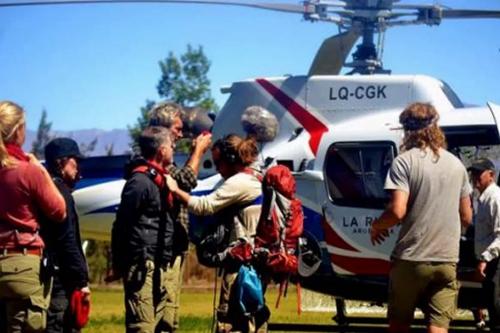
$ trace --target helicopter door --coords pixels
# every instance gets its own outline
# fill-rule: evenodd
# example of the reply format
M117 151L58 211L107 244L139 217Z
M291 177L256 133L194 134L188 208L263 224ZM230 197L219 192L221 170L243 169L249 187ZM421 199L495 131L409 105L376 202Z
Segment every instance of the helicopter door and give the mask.
M388 200L388 195L384 190L384 184L386 175L396 154L396 144L391 141L377 141L373 142L340 142L334 143L328 148L324 165L324 174L328 195L328 202L324 205L325 223L324 227L326 244L335 272L341 274L386 275L389 269L389 254L394 245L395 237L391 237L381 245L374 247L370 241L369 232L373 219L378 217Z
M486 108L478 108L474 110L475 122L469 121L465 119L458 121L454 120L451 114L444 116L442 128L446 136L449 151L454 154L468 167L474 159L481 157L489 157L496 165L498 171L500 156L500 140L497 120L499 119L500 107L489 104L490 109ZM476 264L476 259L474 251L474 225L463 231L460 243L460 258L458 270L459 276L463 283L466 281L474 281L474 275ZM473 192L473 202L476 202L478 195L477 191Z

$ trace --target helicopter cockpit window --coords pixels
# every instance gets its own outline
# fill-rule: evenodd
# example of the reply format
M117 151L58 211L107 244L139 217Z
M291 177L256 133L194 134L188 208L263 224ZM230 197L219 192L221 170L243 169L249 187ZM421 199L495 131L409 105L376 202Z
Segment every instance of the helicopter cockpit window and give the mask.
M372 142L368 143L336 143L331 146L328 151L324 169L330 200L337 205L345 205L358 207L377 208L383 207L388 198L387 194L384 190L384 184L386 175L394 157L396 149L393 143L387 142Z
M479 146L467 146L453 147L448 149L459 158L466 167L468 167L472 164L473 160L480 158L487 158L493 161L497 166L500 159L500 145L483 145Z
M443 127L442 128L445 134L448 145L448 150L453 153L468 167L475 158L485 157L489 158L495 162L500 161L500 138L497 127L494 125L477 125L475 126L465 126Z
M441 82L441 88L443 92L455 109L456 108L463 108L464 106L463 102L462 102L458 96L453 90L446 82L442 81Z

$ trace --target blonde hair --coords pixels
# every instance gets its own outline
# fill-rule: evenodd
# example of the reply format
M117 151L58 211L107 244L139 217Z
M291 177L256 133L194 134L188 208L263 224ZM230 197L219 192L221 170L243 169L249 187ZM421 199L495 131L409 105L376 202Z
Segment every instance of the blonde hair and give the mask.
M176 103L172 102L160 102L154 106L148 113L147 117L149 121L148 124L150 126L162 126L170 129L176 117L182 117L183 110L181 106Z
M415 103L410 105L400 114L399 121L403 126L405 133L403 141L400 147L401 151L406 151L416 147L422 150L428 147L432 150L435 156L439 157L439 149L442 148L446 149L447 145L444 133L436 123L439 119L439 115L436 110L431 104L425 103Z
M13 102L9 101L0 101L0 167L11 167L16 163L10 158L4 143L9 143L13 141L16 131L25 123L25 119L24 110L20 106Z

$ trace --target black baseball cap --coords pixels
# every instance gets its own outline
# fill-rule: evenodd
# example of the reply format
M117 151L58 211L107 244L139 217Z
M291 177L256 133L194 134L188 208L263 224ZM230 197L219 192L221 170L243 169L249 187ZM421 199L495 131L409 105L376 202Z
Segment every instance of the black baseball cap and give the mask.
M57 159L67 157L74 157L80 159L84 157L81 153L79 149L78 144L73 139L67 138L55 138L48 143L45 148L45 161L54 161Z
M478 172L482 172L488 170L496 171L495 170L495 166L493 162L487 158L481 158L474 160L467 170L470 171L474 172L474 171Z

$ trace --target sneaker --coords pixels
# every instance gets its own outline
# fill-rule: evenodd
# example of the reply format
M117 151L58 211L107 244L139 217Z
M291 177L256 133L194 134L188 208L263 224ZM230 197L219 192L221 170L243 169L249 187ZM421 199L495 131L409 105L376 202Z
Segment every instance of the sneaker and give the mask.
M482 330L480 331L486 330L486 322L483 320L482 320L478 322L477 321L476 326L477 330Z

